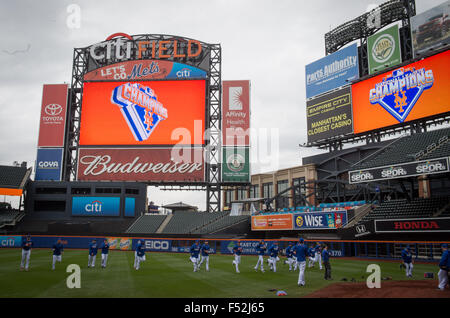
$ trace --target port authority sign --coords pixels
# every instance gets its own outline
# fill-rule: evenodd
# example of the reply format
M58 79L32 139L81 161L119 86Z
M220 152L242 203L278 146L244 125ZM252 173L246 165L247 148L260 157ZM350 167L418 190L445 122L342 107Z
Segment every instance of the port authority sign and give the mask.
M418 161L401 164L397 164L393 165L359 170L349 171L349 183L353 184L358 183L363 183L375 181L385 180L415 176L449 172L449 158L447 157L435 159Z

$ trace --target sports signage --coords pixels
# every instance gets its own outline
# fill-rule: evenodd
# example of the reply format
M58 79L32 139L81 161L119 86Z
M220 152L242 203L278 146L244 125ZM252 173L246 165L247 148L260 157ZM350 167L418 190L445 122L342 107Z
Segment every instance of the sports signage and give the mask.
M450 93L448 89L450 81L450 51L446 51L416 62L359 82L352 85L353 113L353 125L355 134L362 133L444 113L450 111Z
M62 168L63 160L63 148L39 148L37 152L37 158L35 172L35 180L61 181Z
M120 197L72 197L72 216L120 216Z
M434 159L417 161L406 163L392 165L359 170L349 171L349 183L363 183L375 181L412 177L413 176L450 172L449 158L447 157Z
M373 35L368 37L367 41L368 53L369 74L372 74L401 63L401 59L400 38L398 25L394 25L380 32L378 32Z
M349 85L351 81L359 78L358 49L356 43L355 43L310 64L306 65L305 70L306 94L306 98L311 98L317 95L324 93L342 86Z
M38 147L63 147L64 145L67 104L68 84L45 84L43 87L43 94L41 108L40 124L39 128Z
M80 145L204 145L205 115L206 106L205 104L206 84L205 80L183 80L181 81L154 81L132 82L121 81L97 82L84 82L80 129Z
M250 140L249 132L250 124L250 81L246 80L240 81L222 81L222 88L223 95L222 104L222 116L223 146L249 146Z
M135 198L131 198L127 197L126 196L125 201L124 216L127 217L134 217L135 215L135 206L136 202Z
M17 247L21 247L22 241L22 237L20 236L0 236L0 248L14 247L17 248Z
M293 219L293 230L312 229L337 229L343 227L347 222L347 211L332 211L330 212L309 213L294 214Z
M259 230L292 230L293 226L293 214L275 214L273 215L259 215L251 217L251 227L252 231Z
M447 0L443 3L420 14L414 16L410 18L411 30L411 36L412 40L414 57L422 55L431 49L438 49L448 43L450 36L449 28L450 26L450 1Z
M375 229L376 233L397 233L401 232L405 233L430 232L450 232L450 218L446 217L442 217L438 218L430 218L408 219L379 220L375 220Z
M222 162L222 182L249 182L250 178L250 167L249 152L250 152L248 147L223 147L222 150L223 161Z
M352 107L351 88L349 87L344 88L307 101L307 124L308 142L311 143L322 139L326 139L340 135L348 134L353 132Z
M200 147L196 148L99 148L83 148L79 149L78 159L77 180L82 181L98 181L102 180L121 181L142 181L171 182L204 181L205 175L204 168L203 149Z

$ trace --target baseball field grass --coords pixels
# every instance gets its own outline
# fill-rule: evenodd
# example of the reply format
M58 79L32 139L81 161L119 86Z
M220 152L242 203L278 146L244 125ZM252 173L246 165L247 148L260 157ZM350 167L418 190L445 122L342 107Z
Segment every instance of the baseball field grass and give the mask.
M21 249L0 249L0 294L0 298L21 297L31 298L62 297L138 297L161 298L257 298L276 297L276 290L284 290L288 297L302 297L345 278L349 281L353 278L359 282L365 282L368 275L365 270L369 264L378 264L381 269L381 278L389 277L393 280L423 280L424 272L437 272L437 266L433 264L415 264L413 278L406 278L403 270L399 268L400 262L386 262L374 260L344 259L335 258L331 260L333 281L327 281L323 279L324 272L318 268L318 264L313 268L306 268L306 287L297 287L298 271L289 273L288 266L283 264L284 256L278 264L276 273L270 271L265 263L266 273L255 272L256 257L243 255L240 266L240 273L236 273L232 263L233 257L228 255L210 255L210 271L206 272L204 264L199 272L194 272L188 254L160 253L146 253L147 260L141 264L141 268L138 272L133 268L135 252L110 251L107 269L100 268L101 254L97 255L95 268L87 268L88 256L87 250L65 250L61 262L56 264L56 271L51 270L52 255L50 249L33 249L31 253L30 271L20 271ZM71 273L65 272L69 264L78 264L81 269L81 288L67 288L66 281Z

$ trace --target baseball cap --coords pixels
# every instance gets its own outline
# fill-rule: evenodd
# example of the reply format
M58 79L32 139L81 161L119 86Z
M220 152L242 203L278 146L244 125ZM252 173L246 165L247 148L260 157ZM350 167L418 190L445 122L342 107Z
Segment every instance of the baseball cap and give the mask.
M299 242L303 243L305 241L303 240L305 239L301 238L300 237Z
M440 246L443 248L448 248L448 244L446 243L444 243Z

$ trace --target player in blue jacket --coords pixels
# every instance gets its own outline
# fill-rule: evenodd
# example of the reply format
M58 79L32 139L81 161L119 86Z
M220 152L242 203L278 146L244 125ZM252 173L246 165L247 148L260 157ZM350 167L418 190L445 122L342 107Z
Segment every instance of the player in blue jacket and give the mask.
M270 256L269 260L269 264L270 268L273 272L276 272L276 264L279 259L278 255L279 251L279 249L278 242L274 242L272 246L270 247L268 251Z
M448 244L441 244L442 252L443 252L441 258L439 265L440 271L439 269L438 276L439 282L438 289L442 290L443 291L448 283L448 274L450 267L450 257L448 249Z
M325 270L324 279L327 280L331 280L331 267L330 262L329 260L330 256L327 245L324 245L322 249L322 259L324 264Z
M314 264L318 262L319 264L319 269L322 270L322 257L321 259L322 253L322 248L320 242L317 242L315 248L315 255Z
M94 268L95 267L95 263L98 247L96 240L94 239L89 245L89 251L88 264L88 268L90 267Z
M285 251L287 259L286 262L289 266L289 271L292 271L292 267L294 263L294 257L293 252L294 248L292 242L290 242L289 241L288 246Z
M104 239L104 240L101 247L101 266L102 268L106 268L109 252L109 247L110 247L109 243L107 239Z
M199 268L199 256L201 247L198 240L196 240L190 249L190 259L193 264L194 268L193 272L197 272Z
M55 244L54 244L52 249L53 253L52 270L55 270L55 265L56 261L61 262L62 260L62 254L64 249L63 246L61 239L59 238Z
M234 266L235 264L236 272L236 273L240 273L239 269L239 265L241 261L241 256L243 249L242 249L240 241L238 241L236 245L233 249L233 254L235 258L232 263Z
M31 250L33 243L30 235L26 235L28 236L22 238L22 255L20 268L21 272L24 268L27 272L29 268L29 265Z
M261 240L258 244L256 248L258 256L258 260L256 265L254 268L256 272L258 270L258 266L260 266L261 272L265 273L264 269L263 264L264 266L264 261L263 257L266 251L267 247L267 246L264 241L265 240Z
M145 253L145 248L142 243L141 244L139 240L138 243L139 243L136 247L136 256L135 269L139 271L141 262L145 261L146 260Z
M199 264L198 266L199 270L201 265L204 261L206 261L205 265L206 269L206 271L209 271L209 259L210 247L207 240L201 246L200 248L201 252L201 259Z
M403 262L405 266L405 270L407 278L408 277L412 277L413 263L411 250L409 245L405 245L407 246L401 251L401 255Z
M308 268L314 267L315 261L315 249L313 244L311 244L310 247L309 246L307 250L308 254Z
M306 259L308 255L308 249L304 242L303 238L300 238L298 243L295 247L294 250L294 254L297 260L299 271L298 286L304 286L305 284L305 275Z

